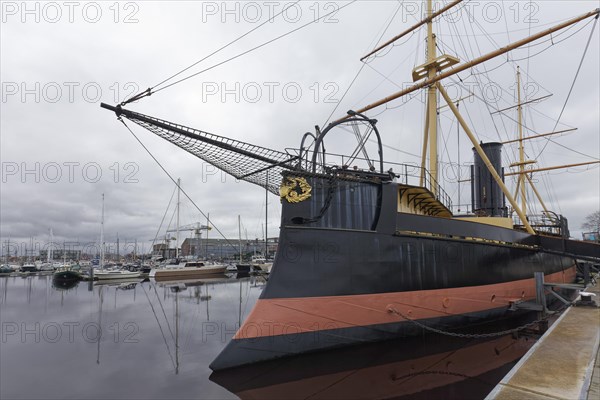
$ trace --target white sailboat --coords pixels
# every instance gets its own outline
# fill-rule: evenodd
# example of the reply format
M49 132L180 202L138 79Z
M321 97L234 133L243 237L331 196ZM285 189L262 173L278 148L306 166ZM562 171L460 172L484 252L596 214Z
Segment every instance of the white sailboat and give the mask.
M134 272L130 271L113 269L111 270L104 270L104 194L102 194L102 206L101 229L101 234L100 241L101 245L100 258L100 265L101 271L94 272L95 278L99 280L120 279L136 278L140 276L140 272Z
M152 269L149 275L152 278L156 280L161 280L177 278L188 278L200 276L216 275L220 275L224 274L227 268L224 264L215 264L213 265L206 265L194 267L187 267L178 265L157 269Z
M175 247L177 264L167 264L160 268L153 268L148 275L156 280L163 280L181 278L191 278L199 276L212 275L218 275L223 274L227 268L224 264L208 264L198 261L179 261L179 237L180 227L179 223L181 180L177 179L177 192L176 243Z
M38 268L42 271L53 271L55 268L52 261L52 257L53 253L52 251L53 233L51 228L49 231L49 239L48 244L47 257L46 262L40 264L40 268Z
M38 269L31 257L33 252L33 238L31 238L31 252L30 254L26 248L26 254L28 254L28 259L23 265L20 269L20 272L27 273L31 273L38 272Z

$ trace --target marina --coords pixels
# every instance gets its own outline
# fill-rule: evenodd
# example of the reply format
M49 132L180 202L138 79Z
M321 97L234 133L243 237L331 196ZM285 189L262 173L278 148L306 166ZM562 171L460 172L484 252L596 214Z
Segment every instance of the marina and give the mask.
M258 278L233 279L226 283L185 282L180 285L176 282L162 284L138 281L114 281L80 282L69 288L54 287L51 276L3 277L0 281L0 316L3 329L0 396L4 399L48 398L53 392L61 398L193 398L236 398L231 393L208 380L211 371L207 367L207 360L213 358L236 327L240 314L243 319L265 283ZM21 376L25 369L34 384L23 386Z
M2 158L22 156L24 161L3 161L0 288L0 399L60 398L345 399L595 399L600 391L600 153L599 8L590 2L486 3L480 11L472 0L421 0L416 2L358 1L277 4L265 20L261 4L234 2L116 2L109 8L114 19L76 25L82 33L68 39L87 46L79 52L52 56L67 74L101 75L103 81L124 80L125 93L118 82L85 107L66 101L27 103L27 85L11 84L3 73ZM63 25L4 24L20 7L3 3L3 48L15 49L4 33L59 39L70 29ZM69 180L61 183L62 165L53 161L30 168L29 159L61 154L87 163L67 161ZM3 70L29 72L29 54L2 58ZM95 157L104 162L123 156L135 161L112 161L107 175ZM32 122L53 132L27 136ZM269 100L261 99L259 79L270 87ZM285 103L272 101L280 85ZM9 99L23 89L22 103ZM77 143L59 139L76 133ZM81 183L73 172L83 164ZM63 115L59 125L44 121ZM55 40L54 50L68 48ZM287 75L299 81L283 83ZM235 25L226 21L237 13Z

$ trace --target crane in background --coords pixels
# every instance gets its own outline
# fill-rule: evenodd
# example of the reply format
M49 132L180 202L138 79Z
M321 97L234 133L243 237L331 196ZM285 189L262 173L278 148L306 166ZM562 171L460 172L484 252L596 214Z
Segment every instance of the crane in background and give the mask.
M177 229L173 229L167 230L167 233L173 232L184 231L189 231L193 232L193 236L195 244L194 254L196 257L200 257L200 248L202 231L206 230L208 234L208 232L213 228L209 226L201 224L200 222L196 222L188 225L181 226ZM166 240L176 240L176 248L179 248L179 244L176 238L170 238Z

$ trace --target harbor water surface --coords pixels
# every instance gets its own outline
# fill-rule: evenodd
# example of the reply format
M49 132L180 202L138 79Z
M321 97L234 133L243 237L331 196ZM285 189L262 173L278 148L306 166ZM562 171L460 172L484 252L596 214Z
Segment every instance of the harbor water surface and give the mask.
M478 340L434 335L354 347L253 365L214 374L208 366L232 337L257 300L265 284L265 278L260 276L222 278L211 280L191 280L175 282L134 281L105 284L80 282L71 287L56 287L50 275L43 275L0 277L0 316L2 327L0 350L0 395L1 399L66 398L196 398L207 399L248 398L361 398L388 397L427 398L484 398L536 340L527 336L514 337L510 335Z

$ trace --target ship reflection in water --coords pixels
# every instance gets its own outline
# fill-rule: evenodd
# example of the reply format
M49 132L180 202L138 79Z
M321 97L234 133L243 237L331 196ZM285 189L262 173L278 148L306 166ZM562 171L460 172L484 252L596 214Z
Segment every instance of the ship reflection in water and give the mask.
M318 398L339 399L379 398L480 399L485 397L535 341L536 335L505 336L482 339L459 338L434 335L364 345L261 363L211 374L209 365L229 341L239 324L247 318L265 285L265 278L252 276L239 279L227 277L160 282L138 280L100 284L96 282L60 282L47 275L0 277L0 322L2 326L0 398L145 398L149 399L184 398L222 399L240 397L244 399ZM476 327L472 332L497 332L523 325L526 321L512 321L510 325ZM36 378L36 385L30 385L32 375Z
M209 378L243 399L361 399L384 398L437 399L480 399L485 397L535 342L535 335L509 335L494 338L478 339L447 337L431 335L363 345L288 359L257 364L213 373ZM497 325L498 331L506 329ZM488 326L487 330L492 331L493 327Z

